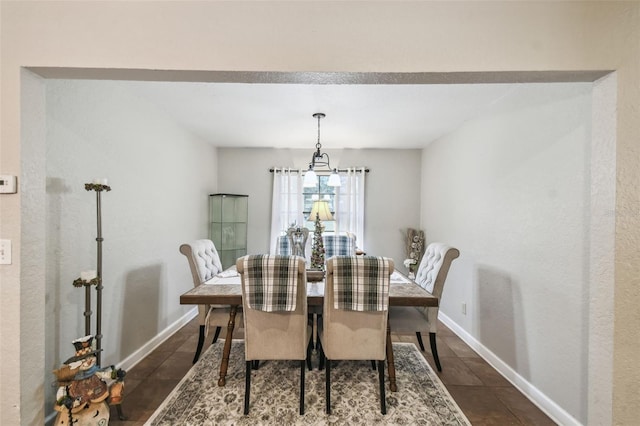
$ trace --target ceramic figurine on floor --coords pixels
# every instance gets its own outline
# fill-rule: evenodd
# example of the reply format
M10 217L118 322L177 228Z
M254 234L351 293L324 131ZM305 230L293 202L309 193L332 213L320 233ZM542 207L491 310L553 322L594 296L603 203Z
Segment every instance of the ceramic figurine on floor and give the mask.
M92 348L93 336L89 335L73 341L75 349L75 355L67 360L62 367L54 371L59 385L55 409L59 412L54 425L58 426L75 424L80 425L108 425L110 414L107 400L113 404L118 404L122 401L123 379L125 374L124 370L116 370L113 366L103 370L97 365L96 350Z

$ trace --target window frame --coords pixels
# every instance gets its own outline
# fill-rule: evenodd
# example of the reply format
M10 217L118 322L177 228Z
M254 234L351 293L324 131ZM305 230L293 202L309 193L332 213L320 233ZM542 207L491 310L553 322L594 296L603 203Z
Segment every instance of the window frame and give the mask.
M317 184L313 187L302 187L303 205L303 209L302 213L305 220L304 225L312 234L315 230L315 219L311 220L307 219L311 211L312 205L315 199L314 196L319 197L316 199L327 199L331 213L335 217L336 188L327 185L331 173L317 173ZM335 221L323 221L324 229L324 233L335 233Z

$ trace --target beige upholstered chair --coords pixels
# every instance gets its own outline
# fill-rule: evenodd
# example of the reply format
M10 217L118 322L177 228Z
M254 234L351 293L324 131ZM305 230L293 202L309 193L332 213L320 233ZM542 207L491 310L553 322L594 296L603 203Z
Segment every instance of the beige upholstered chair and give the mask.
M384 363L386 356L386 338L390 277L394 269L393 260L387 258L370 256L336 256L327 260L326 282L322 321L319 326L321 369L326 358L325 385L327 414L331 413L330 391L331 385L330 373L332 360L365 360L378 361L381 412L386 415L386 405L384 385ZM352 287L359 287L356 291Z
M429 332L431 350L438 371L442 371L437 351L436 338L438 311L439 307L426 307L422 308L412 307L398 307L394 306L389 309L389 324L392 331L396 333L415 333L422 351L425 350L421 336L421 332ZM453 260L459 257L459 251L456 249L442 243L430 243L426 249L416 275L415 282L440 300L447 275Z
M200 239L187 244L182 244L179 249L182 254L187 258L195 287L209 280L222 271L222 265L214 243L208 239ZM198 305L199 337L196 352L193 361L194 365L196 363L202 350L205 338L208 336L210 327L215 327L215 333L211 344L216 342L222 327L228 326L230 309L228 306L214 305ZM238 324L242 324L242 316L239 311L236 320Z
M236 266L242 280L243 307L245 334L245 355L246 367L244 409L244 415L249 413L251 370L257 360L300 360L300 415L304 414L305 359L310 370L311 347L310 343L311 329L308 325L307 313L306 271L304 258L295 256L265 255L247 255L237 260Z

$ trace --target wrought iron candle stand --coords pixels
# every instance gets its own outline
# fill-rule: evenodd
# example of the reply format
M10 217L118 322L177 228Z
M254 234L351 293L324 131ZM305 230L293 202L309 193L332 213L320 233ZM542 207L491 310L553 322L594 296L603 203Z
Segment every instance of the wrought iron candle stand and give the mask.
M92 314L91 307L91 296L90 287L95 284L97 293L96 308L96 331L95 335L97 364L101 366L101 341L103 336L101 331L102 321L102 291L103 287L102 282L102 244L103 240L101 226L101 192L108 191L112 190L106 183L106 179L99 183L85 183L85 191L96 191L97 211L97 235L96 239L97 245L97 271L91 271L83 272L81 277L74 281L73 285L77 287L85 286L85 309L84 313L85 319L85 335L91 334L91 318Z

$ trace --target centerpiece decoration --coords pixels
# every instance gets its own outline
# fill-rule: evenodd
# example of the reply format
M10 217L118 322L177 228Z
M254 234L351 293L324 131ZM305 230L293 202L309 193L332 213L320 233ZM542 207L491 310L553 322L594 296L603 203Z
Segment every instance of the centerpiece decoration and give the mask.
M324 271L325 267L325 250L322 235L324 228L321 220L334 220L329 207L327 200L316 200L313 204L308 220L315 220L314 238L312 247L311 260L310 259L311 269Z
M315 224L314 237L312 248L311 261L311 269L324 270L325 256L325 250L322 235L324 228L319 218L316 218Z

